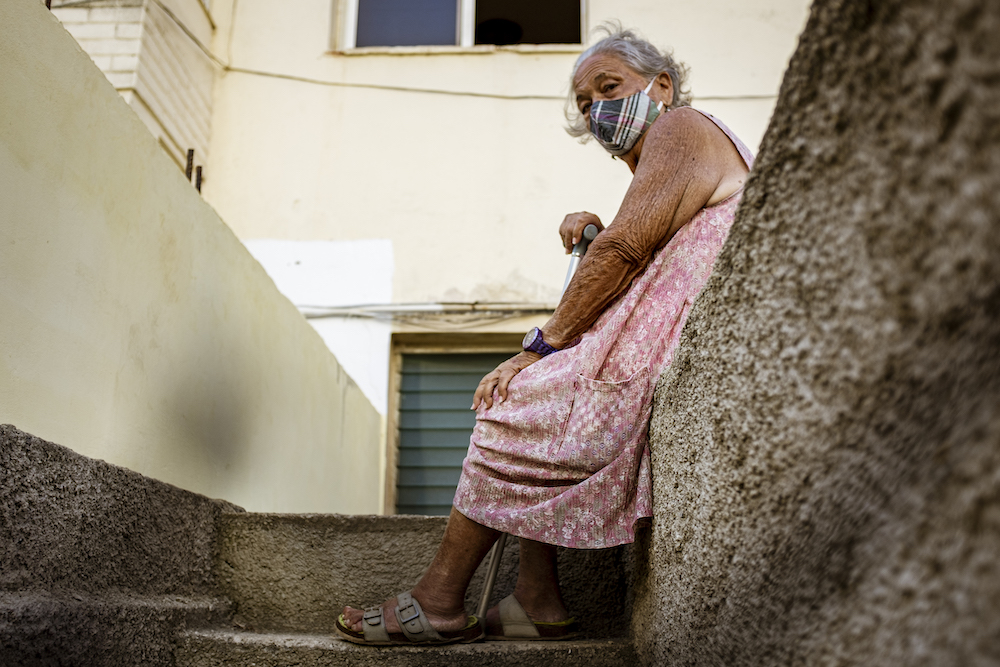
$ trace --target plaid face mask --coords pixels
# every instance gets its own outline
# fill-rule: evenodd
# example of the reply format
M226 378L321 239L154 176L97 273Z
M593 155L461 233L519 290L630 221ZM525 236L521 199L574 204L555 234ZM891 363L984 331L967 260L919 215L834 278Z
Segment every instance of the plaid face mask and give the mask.
M594 102L591 106L589 122L590 130L600 144L613 156L620 156L628 153L653 122L660 115L663 105L662 101L654 106L652 99L647 95L654 81L650 81L645 89L630 96L616 100Z

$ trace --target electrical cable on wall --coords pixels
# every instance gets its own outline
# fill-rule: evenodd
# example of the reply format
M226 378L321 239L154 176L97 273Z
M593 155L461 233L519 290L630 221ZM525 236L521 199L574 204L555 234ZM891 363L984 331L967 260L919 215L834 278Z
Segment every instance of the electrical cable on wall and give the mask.
M404 324L436 331L453 331L471 328L529 316L543 315L551 316L557 304L545 303L521 303L465 302L459 303L416 303L394 304L371 304L331 307L308 305L296 305L301 313L308 319L342 318L347 319L367 319Z
M151 0L181 29L187 38L195 44L214 65L224 72L278 79L321 86L381 90L400 92L520 101L529 100L562 101L566 98L560 95L540 95L532 94L510 95L505 94L425 88L385 84L332 81L290 74L236 67L224 62L212 53L210 49L197 38L161 0ZM701 101L738 100L742 101L759 100L773 100L777 98L776 94L766 95L700 96L695 99ZM52 7L56 9L92 4L98 0L74 0ZM234 1L234 14L231 23L235 25L235 9L236 5ZM232 41L230 34L230 46Z

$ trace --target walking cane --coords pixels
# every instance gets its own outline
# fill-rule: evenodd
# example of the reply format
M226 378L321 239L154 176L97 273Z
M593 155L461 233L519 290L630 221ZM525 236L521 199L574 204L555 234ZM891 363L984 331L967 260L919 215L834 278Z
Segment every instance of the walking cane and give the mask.
M491 550L488 565L487 575L477 613L477 617L485 624L485 617L496 580L502 555L509 534L501 533ZM596 225L588 224L584 229L581 239L572 249L570 261L562 292L564 294L570 283L572 278L576 271L582 258L586 252L590 243L597 235L599 231Z

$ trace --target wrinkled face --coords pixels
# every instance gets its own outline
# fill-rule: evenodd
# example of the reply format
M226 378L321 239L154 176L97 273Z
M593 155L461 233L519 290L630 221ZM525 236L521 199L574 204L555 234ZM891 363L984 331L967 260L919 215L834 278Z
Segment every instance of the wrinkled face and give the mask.
M573 82L577 108L584 117L589 116L591 104L595 101L620 99L643 90L649 82L622 62L618 57L608 54L596 54L580 64ZM655 84L648 94L656 101L663 101L668 106L671 99L662 100L660 86Z

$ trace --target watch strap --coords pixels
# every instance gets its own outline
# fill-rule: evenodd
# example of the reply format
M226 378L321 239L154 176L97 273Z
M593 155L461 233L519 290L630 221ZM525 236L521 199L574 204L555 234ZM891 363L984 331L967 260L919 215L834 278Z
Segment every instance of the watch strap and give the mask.
M529 333L529 337L532 333L536 333L531 343L523 346L523 350L534 352L543 356L546 356L559 350L544 341L541 330L535 326Z

